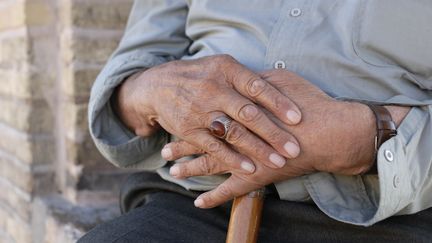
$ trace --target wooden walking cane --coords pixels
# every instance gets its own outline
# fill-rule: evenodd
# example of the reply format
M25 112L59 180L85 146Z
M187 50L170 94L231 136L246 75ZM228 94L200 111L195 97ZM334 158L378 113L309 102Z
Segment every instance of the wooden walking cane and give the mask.
M236 197L233 202L227 236L226 243L255 243L257 240L263 205L265 188L261 188L239 197ZM232 119L225 116L219 116L210 125L209 129L212 134L218 138L225 139L226 136L232 121Z
M258 233L261 220L264 197L265 188L261 188L239 197L236 197L233 202L227 236L226 243L256 243L257 241Z

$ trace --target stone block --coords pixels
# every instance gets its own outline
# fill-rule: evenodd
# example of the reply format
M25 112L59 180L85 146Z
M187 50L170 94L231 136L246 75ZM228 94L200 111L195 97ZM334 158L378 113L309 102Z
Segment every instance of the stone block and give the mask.
M72 53L65 53L66 55L64 61L70 60L82 62L86 63L97 64L101 65L105 64L109 57L118 45L120 38L109 38L111 39L103 38L97 38L97 32L95 32L95 37L82 36L78 38L73 37L73 38L69 40L71 48L70 51Z
M4 69L0 68L0 83L1 81L0 90L0 96L12 96L23 99L28 99L32 97L32 93L30 85L27 78L28 78L27 68L21 68L13 69L15 68L8 69Z
M4 123L19 130L24 132L35 133L51 133L54 126L54 120L52 110L50 106L43 100L33 100L16 98L12 96L0 97L0 107L2 108L0 114L0 122Z
M95 146L91 137L88 130L87 113L87 104L79 104L69 103L65 105L65 109L67 116L65 119L65 125L64 129L66 132L66 142L67 160L75 164L84 165L85 167L89 167L106 168L110 167L109 163L104 159Z
M131 0L126 1L111 1L107 2L103 1L73 1L71 8L71 16L73 26L88 28L104 29L123 29L127 21L130 10L132 4Z
M54 173L54 168L50 168L47 170L42 171L38 171L37 172L38 168L34 169L34 166L32 166L33 184L33 194L38 195L46 195L52 193L52 192L57 190L55 172Z
M65 243L74 242L86 232L98 224L110 220L119 215L118 199L110 194L98 192L88 192L91 196L90 200L96 203L88 202L74 204L64 198L56 194L45 197L37 197L33 203L33 224L34 232L45 232L41 234L36 233L34 236L35 242L55 243L60 242Z
M4 1L0 2L0 31L7 29L12 29L20 27L25 25L25 19L24 2L22 1Z
M53 23L55 19L55 8L56 7L49 3L51 3L51 1L35 0L25 1L26 5L25 12L27 26L41 26Z
M0 194L0 205L6 205L9 207L14 209L14 213L18 216L25 221L29 221L31 216L30 217L31 211L30 207L31 199L31 194L27 193L28 192L23 191L4 178L0 178L0 188L3 188Z
M31 168L30 165L24 163L18 160L11 155L5 153L0 150L0 177L7 180L20 189L28 193L32 193L33 187L33 180L31 172Z
M11 127L4 124L0 123L0 129L2 137L0 140L0 149L10 154L14 154L20 161L31 164L43 164L52 163L55 159L56 156L54 139L51 134L28 134Z
M27 36L26 35L25 29L21 30L11 34L5 33L0 32L0 67L5 67L9 69L15 69L19 68L23 63L25 65L28 58Z
M80 143L74 142L76 141L67 140L66 144L67 146L67 153L68 161L81 165L88 169L113 169L113 167L99 152L95 146L90 136L86 136L84 141Z
M0 227L3 231L7 232L8 236L14 240L14 242L21 243L27 243L31 242L31 232L29 222L24 220L20 219L18 215L16 215L15 210L0 203Z
M100 71L100 68L91 69L87 68L83 69L75 65L71 65L70 67L64 70L63 74L64 82L62 83L63 87L63 92L69 97L73 97L81 102L86 103L89 99L91 87L93 83Z

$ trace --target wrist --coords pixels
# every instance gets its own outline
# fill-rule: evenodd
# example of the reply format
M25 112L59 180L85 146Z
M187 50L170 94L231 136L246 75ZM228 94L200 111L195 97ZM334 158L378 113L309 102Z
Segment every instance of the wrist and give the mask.
M139 72L130 76L115 89L112 99L112 106L115 113L122 123L130 130L139 136L149 136L156 132L159 127L150 114L152 114L150 106L150 99L145 98L149 96L144 92L146 87L143 88L140 83L143 72Z
M341 148L341 156L335 158L337 162L336 163L342 166L337 166L340 170L334 172L337 173L352 175L362 174L370 169L373 165L375 160L375 146L376 124L375 116L368 106L364 104L355 102L340 102L339 104L342 111L342 119L339 119L339 129L343 134L340 141Z
M350 124L350 126L344 128L350 130L344 144L348 144L351 148L346 150L347 152L347 165L352 165L351 168L345 168L344 172L353 175L367 173L371 168L375 167L375 172L371 172L376 174L376 153L380 145L388 139L382 129L379 132L377 128L377 119L383 119L386 121L392 121L398 127L409 111L411 107L393 106L386 106L384 107L388 112L391 117L389 120L383 117L386 116L381 112L380 118L377 117L371 109L377 109L378 107L374 108L362 103L352 102L345 102L346 110L346 117L351 121L344 124ZM381 120L380 122L381 126L387 127L389 125L383 125ZM355 144L351 142L355 140Z

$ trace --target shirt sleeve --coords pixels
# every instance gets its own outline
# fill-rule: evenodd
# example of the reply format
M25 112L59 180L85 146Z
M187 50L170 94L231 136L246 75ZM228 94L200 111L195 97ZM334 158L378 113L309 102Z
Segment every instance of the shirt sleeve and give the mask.
M165 162L159 155L159 149L167 142L169 135L162 130L150 137L145 138L136 136L125 127L115 116L109 102L115 88L124 80L132 74L163 63L180 58L187 51L190 41L185 34L185 26L188 9L186 3L182 0L166 0L146 1L136 0L133 5L124 35L118 47L97 78L92 88L88 111L90 133L98 149L112 163L121 167L138 167L143 169L152 170L163 166Z
M398 134L381 145L377 153L378 175L350 176L337 175L326 173L321 173L305 176L304 183L312 199L324 213L337 220L348 223L359 225L368 226L394 215L412 214L428 208L432 206L432 118L432 100L418 101L401 97L396 97L385 104L399 103L414 106L407 115L398 128Z

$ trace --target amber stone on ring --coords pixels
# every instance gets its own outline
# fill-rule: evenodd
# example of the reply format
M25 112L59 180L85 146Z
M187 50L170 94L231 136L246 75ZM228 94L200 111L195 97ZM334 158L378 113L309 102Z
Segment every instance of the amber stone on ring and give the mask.
M223 116L216 118L210 125L209 129L211 133L215 136L219 138L225 138L226 135L229 129L229 127L231 123L231 119L227 117Z

